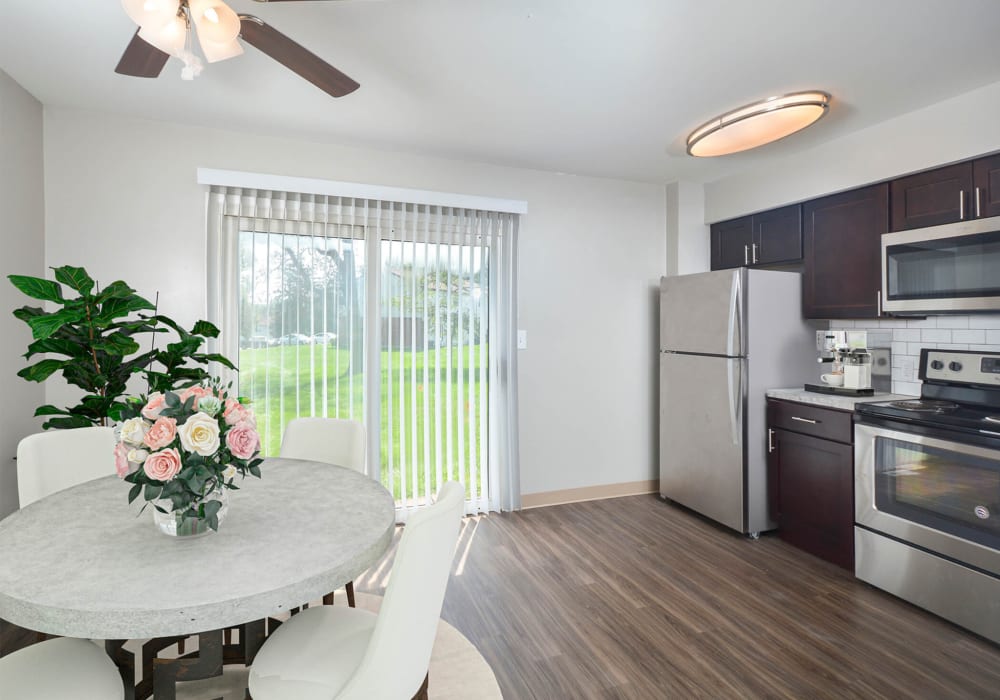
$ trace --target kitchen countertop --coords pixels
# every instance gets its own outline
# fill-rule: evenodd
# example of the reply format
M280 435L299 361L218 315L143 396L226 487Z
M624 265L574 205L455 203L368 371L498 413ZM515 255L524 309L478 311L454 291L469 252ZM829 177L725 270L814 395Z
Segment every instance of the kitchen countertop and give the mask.
M915 399L915 396L878 392L871 396L851 396L832 394L827 394L807 391L802 388L792 388L790 389L771 389L766 392L766 397L777 399L821 406L829 408L847 411L853 411L857 403Z

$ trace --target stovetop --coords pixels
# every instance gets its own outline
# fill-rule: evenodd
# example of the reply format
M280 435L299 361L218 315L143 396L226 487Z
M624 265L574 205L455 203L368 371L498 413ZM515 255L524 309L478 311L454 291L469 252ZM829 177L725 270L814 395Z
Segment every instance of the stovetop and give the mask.
M859 415L900 421L908 423L961 430L965 432L982 433L986 431L1000 435L1000 409L960 405L953 402L923 399L918 400L861 403L856 406L856 411Z
M951 430L1000 437L1000 353L922 349L918 376L923 382L919 399L858 404L855 411L862 420L866 417L892 420L912 425Z

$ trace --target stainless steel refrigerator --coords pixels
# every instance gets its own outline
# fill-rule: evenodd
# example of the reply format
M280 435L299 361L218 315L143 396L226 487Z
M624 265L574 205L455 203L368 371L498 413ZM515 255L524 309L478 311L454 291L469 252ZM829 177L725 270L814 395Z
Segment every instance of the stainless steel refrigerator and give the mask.
M801 278L799 273L741 268L662 278L660 300L660 495L740 532L753 535L776 526L768 516L767 493L766 389L800 387L817 373L814 325L801 319Z

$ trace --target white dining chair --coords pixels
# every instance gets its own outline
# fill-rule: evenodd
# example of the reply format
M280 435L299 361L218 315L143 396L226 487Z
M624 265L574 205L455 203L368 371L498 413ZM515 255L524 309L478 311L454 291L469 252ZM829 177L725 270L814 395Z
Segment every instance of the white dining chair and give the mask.
M71 638L57 638L29 646L0 658L0 698L12 700L57 700L61 699L86 700L122 700L124 696L124 685L116 666L102 648L87 640Z
M114 462L115 431L109 427L89 427L48 431L27 436L17 446L17 469L19 504L22 508L50 494L90 480L115 473Z
M328 463L349 468L364 474L366 470L365 462L366 454L366 431L364 425L357 421L342 419L308 417L293 419L287 424L282 440L279 456L283 458L300 459ZM344 585L349 607L355 607L355 593L352 580ZM324 604L333 604L333 593L324 596L323 600Z
M283 624L263 645L250 668L249 690L254 700L404 700L427 697L428 667L457 540L465 496L463 485L450 481L441 487L436 503L409 517L397 550L389 584L378 614L361 609L323 606L307 609Z

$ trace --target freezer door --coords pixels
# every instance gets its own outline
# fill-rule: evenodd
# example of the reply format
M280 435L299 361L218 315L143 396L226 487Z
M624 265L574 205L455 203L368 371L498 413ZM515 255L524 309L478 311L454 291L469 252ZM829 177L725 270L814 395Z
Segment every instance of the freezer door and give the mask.
M661 317L660 334L660 350L728 356L744 356L744 297L746 274L744 268L662 278L661 283L660 308Z
M743 386L745 382L745 360L695 355L660 353L660 494L738 531L745 532Z

